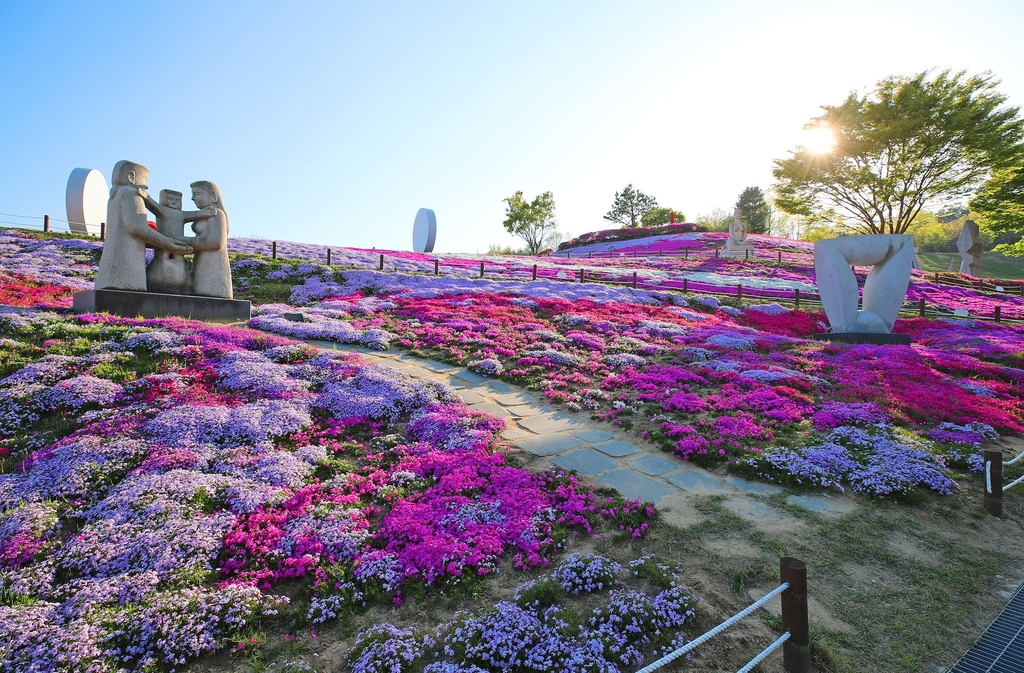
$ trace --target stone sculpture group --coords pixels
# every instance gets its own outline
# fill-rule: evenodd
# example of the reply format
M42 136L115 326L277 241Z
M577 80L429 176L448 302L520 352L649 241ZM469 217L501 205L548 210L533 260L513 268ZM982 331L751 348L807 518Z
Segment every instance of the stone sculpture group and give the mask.
M206 180L192 183L193 200L200 211L181 211L182 193L171 190L161 190L159 203L148 195L149 168L133 162L121 161L114 166L107 216L106 238L95 282L96 290L124 290L233 299L227 247L229 222L217 185ZM147 219L147 208L156 215L157 229L150 228ZM146 246L154 247L154 258L147 267L145 260ZM184 236L184 222L191 222L195 237ZM191 270L187 266L185 257L193 254Z

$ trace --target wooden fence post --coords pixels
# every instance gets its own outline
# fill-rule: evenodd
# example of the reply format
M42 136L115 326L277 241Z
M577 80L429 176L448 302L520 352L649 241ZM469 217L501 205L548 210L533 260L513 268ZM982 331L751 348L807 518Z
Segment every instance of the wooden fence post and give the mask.
M105 241L106 226L106 222L101 222L100 225L100 239L101 241Z
M45 232L49 232L50 230L50 219L49 215L44 215L43 231Z
M382 252L379 256L379 270L382 271L384 270L384 255Z
M745 249L745 260L748 261L749 259L749 248Z
M272 245L272 259L277 259L277 242L273 240Z
M780 250L778 253L778 264L781 265L782 259L782 254Z
M580 282L583 283L585 282L584 270L582 267L580 270Z
M330 248L328 248L327 251L327 265L330 266L332 265L332 252Z
M688 249L684 249L684 259L688 260Z
M737 297L738 299L742 299L742 293L743 287L742 289L742 284L738 284L737 287Z
M719 256L719 248L715 248L715 257L718 258Z
M1002 518L1003 493L1002 456L1001 451L991 450L983 450L985 491L984 502L984 509L997 518Z
M924 297L921 297L919 301L919 317L925 317L925 306L926 302Z
M480 278L484 278L484 267L485 263L481 260L480 267Z
M688 279L684 278L683 279L683 294L688 293Z
M794 290L794 306L795 310L799 310L800 302L800 292L798 288Z
M537 277L537 273L538 265L534 263L532 270L532 280L536 281Z
M593 256L593 252L591 251L589 252L588 253L588 258L592 258Z
M434 276L439 275L439 260L435 258L434 263Z
M994 308L994 320L997 324L1001 322L1001 306L997 305Z
M638 274L635 270L633 273L632 285L633 289L637 289L637 282Z
M807 569L805 563L792 557L782 557L780 561L780 581L790 585L781 593L781 601L783 629L789 632L790 637L783 645L783 661L785 670L789 673L806 673L810 670L807 586Z

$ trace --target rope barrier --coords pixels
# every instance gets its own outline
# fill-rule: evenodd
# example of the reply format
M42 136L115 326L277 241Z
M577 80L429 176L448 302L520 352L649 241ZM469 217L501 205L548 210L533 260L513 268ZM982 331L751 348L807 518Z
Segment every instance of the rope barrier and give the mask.
M6 213L0 212L0 216L17 218L24 219L32 219L43 220L45 217L33 216L28 216Z
M1023 476L1004 486L1003 489L1004 492L1009 489L1023 482L1024 482L1024 476Z
M789 587L789 582L783 584L740 612L729 618L714 628L671 653L637 671L636 673L650 673L684 655L741 620L784 591Z
M750 671L791 637L790 633L786 632L780 637L756 656L741 669L736 673L749 673Z
M1019 454L1014 458L1010 460L1003 463L1003 465L1012 465L1024 458L1024 452L1022 452Z

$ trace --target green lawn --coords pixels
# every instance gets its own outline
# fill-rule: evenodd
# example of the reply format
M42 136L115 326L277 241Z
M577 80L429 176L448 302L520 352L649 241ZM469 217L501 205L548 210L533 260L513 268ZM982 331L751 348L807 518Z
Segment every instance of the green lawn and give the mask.
M981 268L982 277L997 279L1024 279L1024 257L1006 257L1000 254L992 252L985 252L982 257ZM919 253L923 269L932 272L938 271L943 272L948 271L950 260L955 260L954 271L959 271L961 256L957 253Z

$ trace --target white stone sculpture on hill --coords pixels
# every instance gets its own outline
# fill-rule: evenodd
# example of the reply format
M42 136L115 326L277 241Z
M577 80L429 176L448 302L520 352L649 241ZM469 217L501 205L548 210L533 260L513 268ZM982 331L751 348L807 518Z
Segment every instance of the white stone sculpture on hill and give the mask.
M817 241L814 246L816 279L823 307L833 332L838 333L891 333L909 285L915 244L910 234L853 236ZM851 265L872 266L863 287L863 310L858 310L859 293L857 280Z
M729 236L721 253L722 257L752 257L756 255L755 249L747 238L748 233L746 224L742 220L742 209L736 208L734 212L734 220L729 227Z
M980 231L978 225L972 220L966 220L956 243L957 248L962 258L960 273L978 277L980 273L980 266L983 250L980 238Z

